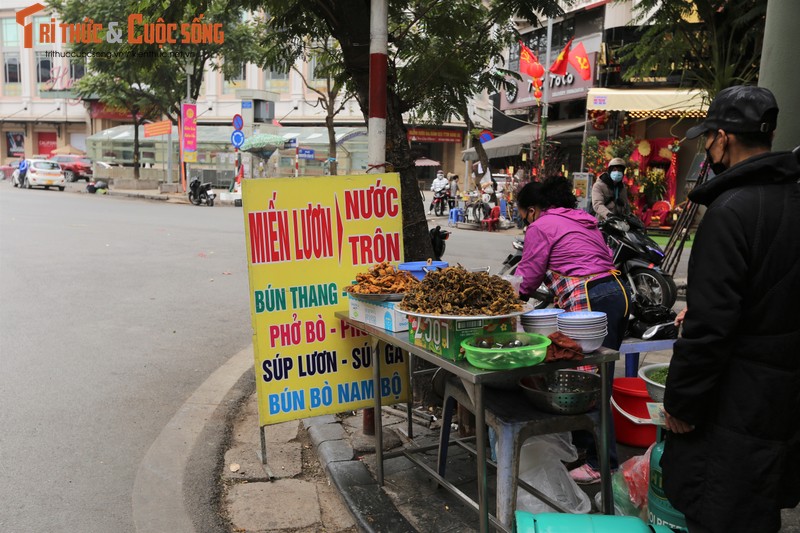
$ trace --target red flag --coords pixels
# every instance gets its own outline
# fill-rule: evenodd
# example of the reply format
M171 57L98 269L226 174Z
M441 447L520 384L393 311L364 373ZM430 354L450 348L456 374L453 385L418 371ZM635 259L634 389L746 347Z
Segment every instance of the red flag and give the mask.
M529 48L520 40L520 72L525 73L535 78L540 77L543 73L543 69L537 58Z
M567 42L565 47L559 54L554 62L548 70L552 73L562 76L566 74L571 45L574 37Z
M583 80L589 80L592 75L589 59L582 42L581 42L571 50L569 54L569 62L579 73Z

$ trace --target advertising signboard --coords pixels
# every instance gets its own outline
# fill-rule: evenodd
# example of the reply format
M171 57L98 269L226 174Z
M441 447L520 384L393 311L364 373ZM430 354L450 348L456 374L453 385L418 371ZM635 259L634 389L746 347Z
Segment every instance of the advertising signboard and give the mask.
M571 66L563 77L549 72L545 73L544 83L549 85L549 102L555 102L579 99L585 99L590 88L594 87L594 75L586 81L574 70ZM534 89L530 76L524 75L522 80L513 80L515 85L512 90L501 90L500 108L503 111L507 110L531 107L537 104L534 94ZM595 72L597 53L587 53L591 73Z
M380 394L385 404L408 401L408 362L403 352L391 346L373 343L372 338L335 317L337 311L347 312L349 307L348 293L344 290L358 274L383 261L402 262L403 248L399 174L370 174L354 176L282 178L243 181L242 191L254 345L256 386L261 426L317 415L337 413L373 406L375 394ZM382 376L378 391L373 387L372 364L380 356Z
M196 104L183 103L182 106L182 146L185 162L192 163L197 161L197 145Z

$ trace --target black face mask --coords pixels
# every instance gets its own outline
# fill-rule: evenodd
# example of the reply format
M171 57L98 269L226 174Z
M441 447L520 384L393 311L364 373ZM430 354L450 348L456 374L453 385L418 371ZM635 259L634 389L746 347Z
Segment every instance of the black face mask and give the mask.
M706 152L706 163L710 168L711 171L716 175L718 175L725 171L728 168L722 163L722 159L718 162L714 162L711 155L710 150L717 138L719 132L717 132L709 148L705 150ZM725 151L723 151L722 157L724 158Z

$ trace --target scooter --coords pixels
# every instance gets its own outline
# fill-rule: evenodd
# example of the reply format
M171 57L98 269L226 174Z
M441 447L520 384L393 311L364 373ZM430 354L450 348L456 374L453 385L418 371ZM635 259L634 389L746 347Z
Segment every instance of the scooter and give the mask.
M628 281L637 302L643 306L662 305L668 309L672 307L677 298L677 289L672 277L662 271L660 266L664 259L664 253L660 246L646 234L645 228L639 219L633 216L622 217L616 216L609 216L598 225L613 255L613 261L616 267Z
M205 202L210 207L214 205L214 200L216 196L215 192L212 189L211 183L202 183L198 177L193 177L190 182L188 195L190 202L194 205L198 206Z
M435 216L444 216L445 208L449 208L449 196L448 191L446 186L441 188L434 191L433 202L433 208Z
M612 216L599 224L599 228L603 234L609 247L612 251L615 268L620 271L629 284L636 300L643 306L662 305L670 309L677 299L677 289L673 280L658 267L665 256L659 245L645 234L644 227L635 217L624 218ZM522 257L524 237L516 237L512 244L514 250L504 261L499 274L513 274Z

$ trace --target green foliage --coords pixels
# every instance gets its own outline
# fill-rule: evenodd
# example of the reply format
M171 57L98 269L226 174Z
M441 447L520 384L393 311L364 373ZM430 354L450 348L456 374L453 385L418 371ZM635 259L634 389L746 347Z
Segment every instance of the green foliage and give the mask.
M763 38L767 0L642 0L634 6L635 17L631 24L643 26L640 38L619 50L621 60L625 65L625 78L664 76L678 72L682 74L681 86L703 88L712 99L720 90L732 85L753 83L757 81Z
M589 136L583 146L584 166L588 171L598 175L606 171L607 165L610 160L616 157L624 159L629 166L631 166L630 159L636 147L636 143L634 138L630 136L619 137L613 140L609 143L601 142L599 138L595 136Z
M61 22L80 23L87 17L102 24L106 29L109 22L118 22L122 35L122 43L110 43L105 40L105 30L101 35L101 42L88 44L76 43L71 45L72 50L83 55L92 55L87 64L87 74L74 87L80 97L95 98L112 105L116 102L128 103L142 99L159 114L164 114L175 122L180 112L180 103L186 96L187 76L190 82L192 99L197 99L203 82L205 65L210 61L213 69L221 70L228 78L240 73L242 63L254 57L253 36L253 25L242 21L239 12L229 9L228 3L221 0L187 0L180 2L163 2L159 0L124 1L116 0L49 0L48 4L58 15ZM155 23L159 20L175 24L190 23L201 15L203 23L220 23L224 31L224 43L182 44L178 33L178 44L131 44L127 43L128 29L128 15L141 12L144 23ZM141 25L136 32L141 35Z

